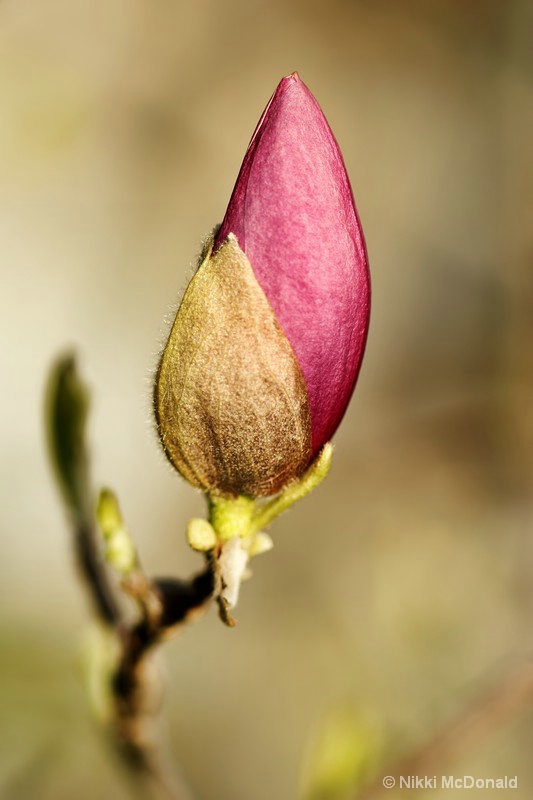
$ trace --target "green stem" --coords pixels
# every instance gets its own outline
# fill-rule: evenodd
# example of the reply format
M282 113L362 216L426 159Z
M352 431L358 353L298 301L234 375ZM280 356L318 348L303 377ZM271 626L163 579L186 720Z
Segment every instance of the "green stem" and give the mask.
M333 446L328 442L322 449L315 460L301 479L290 484L281 494L265 505L259 508L254 515L251 522L251 533L256 533L271 524L274 519L296 502L312 491L328 474L331 465Z
M328 442L322 449L315 460L301 478L288 485L279 495L269 502L260 506L255 499L244 496L229 498L214 494L208 494L208 505L209 509L208 520L220 540L227 541L237 536L245 538L259 532L272 523L274 519L320 484L330 470L333 448Z
M209 521L220 539L226 541L238 536L244 538L250 535L252 531L252 520L255 509L255 500L244 496L238 496L234 498L229 498L211 493L208 497L209 511Z

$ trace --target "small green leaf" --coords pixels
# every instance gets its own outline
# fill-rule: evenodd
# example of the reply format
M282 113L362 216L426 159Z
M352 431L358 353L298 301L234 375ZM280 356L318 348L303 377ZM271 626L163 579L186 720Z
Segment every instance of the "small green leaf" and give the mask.
M259 532L252 537L248 546L248 551L250 558L270 551L274 547L272 538L267 534L263 532Z
M201 552L207 552L215 548L218 541L216 533L211 524L206 520L199 518L192 518L187 525L187 540L190 547L195 550Z
M113 711L112 678L120 656L120 648L118 639L115 632L107 626L95 622L87 629L83 638L80 656L80 664L83 678L89 698L91 709L98 720L103 723L108 722L111 718Z
M331 713L324 721L317 731L308 751L302 776L302 786L301 797L305 800L348 800L365 784L378 764L381 757L382 745L381 738L374 723L364 718L352 709L340 709Z
M137 553L129 532L125 525L116 496L110 489L105 488L101 490L97 505L96 516L105 541L105 557L108 563L120 574L125 577L129 576L138 566Z
M59 358L51 369L46 392L45 416L48 448L60 489L69 508L79 517L86 516L91 502L88 477L88 458L85 437L86 424L89 408L89 392L79 376L74 355L69 353Z

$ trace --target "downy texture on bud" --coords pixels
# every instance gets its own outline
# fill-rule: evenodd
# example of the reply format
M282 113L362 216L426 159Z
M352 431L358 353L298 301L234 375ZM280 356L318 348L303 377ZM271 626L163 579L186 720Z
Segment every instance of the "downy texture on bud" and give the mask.
M318 104L296 73L282 80L266 108L252 137L223 221L184 296L161 359L155 387L155 409L160 437L169 460L187 480L202 489L225 495L271 496L291 481L299 477L338 427L353 391L363 355L369 321L370 289L365 243L340 149Z

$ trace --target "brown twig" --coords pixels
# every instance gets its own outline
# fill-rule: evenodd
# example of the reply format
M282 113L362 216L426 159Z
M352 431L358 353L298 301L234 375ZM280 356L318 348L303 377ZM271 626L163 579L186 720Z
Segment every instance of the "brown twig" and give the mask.
M528 660L504 675L498 682L468 705L454 718L436 734L412 753L400 759L390 767L383 770L381 776L357 794L355 800L376 800L383 795L390 799L400 790L400 777L417 776L422 777L431 776L439 769L443 769L457 761L468 752L478 748L487 737L510 722L517 714L533 706L533 662ZM384 776L394 779L395 789L388 788L384 783Z
M98 619L116 635L120 653L116 667L109 679L112 708L110 729L113 741L137 787L148 786L152 795L170 800L190 800L190 793L171 768L169 759L165 758L160 726L161 691L152 656L157 644L175 634L186 623L207 606L213 593L212 569L209 561L202 572L189 580L165 579L150 581L139 566L123 581L122 590L137 602L138 618L131 624L119 601L107 567L102 558L94 508L94 495L90 478L90 468L85 433L89 404L88 392L78 375L74 357L70 354L58 360L52 371L48 387L46 416L49 451L71 524L77 565Z
M121 656L112 680L114 708L113 722L114 740L123 758L133 772L148 778L154 792L162 797L183 800L191 798L188 790L169 767L169 762L163 755L165 748L161 738L160 714L161 702L161 689L152 658L156 645L177 633L182 626L203 609L210 600L213 588L210 566L189 581L168 579L150 582L139 572L133 580L135 587L127 587L128 594L135 592L144 612L135 625L119 628L121 643Z
M93 605L96 614L106 625L117 626L122 622L122 613L116 597L109 582L108 577L103 569L97 545L97 540L94 521L86 519L73 517L72 524L76 563Z

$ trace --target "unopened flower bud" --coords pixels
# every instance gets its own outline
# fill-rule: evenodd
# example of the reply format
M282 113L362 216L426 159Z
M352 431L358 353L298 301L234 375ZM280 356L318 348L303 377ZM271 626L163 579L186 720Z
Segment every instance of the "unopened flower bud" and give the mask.
M282 80L264 112L251 141L222 224L185 293L160 362L154 394L158 430L168 459L187 480L208 492L228 496L262 497L277 493L293 480L300 478L338 426L352 394L363 355L369 321L369 277L365 245L342 155L319 105L296 73Z

